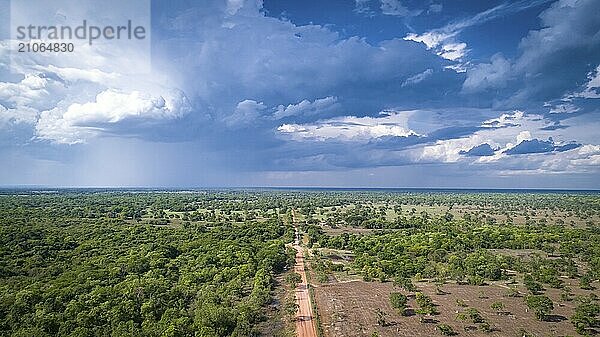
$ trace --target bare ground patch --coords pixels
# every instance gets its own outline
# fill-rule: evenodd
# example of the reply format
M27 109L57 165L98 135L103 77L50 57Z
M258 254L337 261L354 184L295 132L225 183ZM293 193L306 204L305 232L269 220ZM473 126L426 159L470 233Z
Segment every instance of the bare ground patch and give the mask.
M560 300L560 289L547 289L546 294L554 301L555 307L550 321L539 321L526 306L522 297L508 297L508 287L500 283L484 286L475 286L452 284L446 284L441 287L445 294L436 294L436 285L429 283L417 283L418 288L432 298L438 309L440 315L430 316L432 323L420 323L419 315L401 316L389 303L389 293L396 291L405 292L388 283L353 281L352 282L336 283L321 285L315 288L315 295L321 318L323 330L326 337L358 336L369 336L376 331L382 336L438 336L442 334L436 328L437 324L447 323L461 336L492 336L499 337L509 336L522 337L523 330L535 336L577 336L576 332L568 319L573 313L576 301L564 302ZM489 332L481 331L478 324L457 319L457 313L467 309L457 303L462 301L466 306L477 309L495 331ZM390 325L383 327L378 325L376 315L377 308L388 314L386 320ZM491 304L500 300L504 305L503 315L490 308ZM573 284L573 291L576 295L590 293L580 290ZM417 308L413 297L407 305L413 309ZM525 289L519 287L520 292L525 293Z

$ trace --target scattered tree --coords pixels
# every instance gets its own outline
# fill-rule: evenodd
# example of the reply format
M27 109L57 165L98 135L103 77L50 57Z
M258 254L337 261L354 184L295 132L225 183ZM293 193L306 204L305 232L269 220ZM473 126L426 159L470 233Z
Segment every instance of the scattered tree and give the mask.
M432 300L430 297L421 292L417 292L416 295L416 302L419 307L419 309L417 309L417 313L421 314L422 315L435 315L438 313Z
M541 284L535 281L531 275L527 274L525 275L524 276L524 284L528 291L530 291L532 295L536 295L542 292L544 289Z
M530 295L526 297L526 303L529 309L533 311L538 319L543 321L553 311L554 307L552 300L546 296L542 295Z
M301 275L298 273L294 272L286 275L285 279L289 286L293 289L297 287L297 284L301 283L302 281Z
M442 335L447 336L452 336L457 335L457 334L451 326L447 324L438 324L436 328L439 330Z
M404 315L408 299L407 296L403 295L402 293L395 292L390 294L390 302L393 308L397 309L402 315Z
M574 326L576 330L579 334L587 334L589 329L600 326L600 320L598 316L600 315L600 304L585 300L576 307L574 315L571 317L571 321Z
M505 307L505 305L500 301L496 301L490 305L490 308L494 310L499 314L500 314Z

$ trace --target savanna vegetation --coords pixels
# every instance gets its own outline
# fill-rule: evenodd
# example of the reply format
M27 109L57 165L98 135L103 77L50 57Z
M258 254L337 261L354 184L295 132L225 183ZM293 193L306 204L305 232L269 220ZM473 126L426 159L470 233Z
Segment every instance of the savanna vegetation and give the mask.
M594 193L480 193L448 191L338 191L282 190L148 191L76 190L45 191L4 190L0 195L0 336L259 336L259 325L268 319L265 307L278 303L273 297L274 287L295 288L300 276L289 271L294 261L294 252L289 246L294 234L293 221L299 225L311 254L309 269L317 282L328 283L337 276L355 274L366 282L392 282L396 289L385 301L401 316L419 315L424 323L443 309L419 289L419 282L434 283L441 295L445 284L480 286L500 281L508 285L507 296L522 297L522 302L541 323L557 319L552 311L563 302L576 303L576 308L568 319L578 334L595 334L600 328L600 303L594 294L600 277L600 197ZM465 321L480 331L496 331L477 309L465 306L456 315L456 321ZM498 315L513 314L499 298L486 305ZM437 322L435 328L443 335L463 334L452 327L453 322ZM374 319L378 327L389 327L389 313L378 310ZM292 300L280 305L291 316L297 310ZM560 291L560 298L548 296L549 289ZM526 293L520 292L516 286L521 284Z
M292 240L293 230L275 215L259 221L249 220L255 215L223 202L217 215L205 211L207 222L185 220L197 216L189 210L211 206L217 196L139 193L76 193L0 195L0 336L247 336L256 334L255 325L263 319L263 308L271 299L274 276L292 265L294 253L283 244ZM236 209L246 222L241 223L224 219L233 213ZM170 214L175 214L179 221L174 222ZM177 226L160 226L165 222Z
M596 290L600 276L600 228L598 220L600 209L600 199L596 194L516 193L421 193L400 193L396 195L382 193L371 196L356 194L347 197L334 206L316 208L311 205L299 211L303 216L305 230L310 238L309 243L317 253L313 259L317 266L333 266L318 269L323 281L341 269L358 274L365 281L391 282L406 292L390 294L391 306L404 313L406 295L416 296L416 314L435 316L438 310L427 296L417 290L415 282L428 282L436 284L438 294L443 294L443 285L448 283L481 286L497 282L508 286L507 296L522 297L524 305L541 321L569 319L579 334L595 334L600 326L597 297L592 292L590 297L573 296L570 284L575 283L582 290ZM493 327L471 307L456 317L472 321L474 330L495 331ZM559 317L552 315L557 301L577 301L577 308L571 317ZM351 262L333 263L331 251L352 252ZM561 289L561 298L553 300L546 295L547 289ZM512 315L497 301L492 308L500 314ZM444 334L452 333L443 324L437 327ZM523 285L527 293L517 291L517 285ZM435 320L421 318L422 323Z

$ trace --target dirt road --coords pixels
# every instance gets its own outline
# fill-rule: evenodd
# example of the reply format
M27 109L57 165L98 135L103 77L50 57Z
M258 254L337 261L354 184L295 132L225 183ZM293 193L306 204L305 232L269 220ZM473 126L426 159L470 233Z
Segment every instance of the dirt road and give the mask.
M302 337L316 337L315 319L313 315L311 302L309 294L306 273L304 269L304 257L297 228L296 230L296 236L294 244L294 249L296 250L295 263L295 272L301 275L302 282L298 284L296 291L296 302L299 306L298 311L296 314L296 324L297 336Z

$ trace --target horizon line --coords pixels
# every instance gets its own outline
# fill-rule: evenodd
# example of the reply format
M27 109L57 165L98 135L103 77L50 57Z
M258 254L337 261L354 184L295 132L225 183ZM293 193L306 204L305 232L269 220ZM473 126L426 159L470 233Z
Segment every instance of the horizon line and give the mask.
M71 190L75 189L86 190L97 190L101 189L110 190L152 190L175 191L182 191L221 190L276 189L291 190L295 189L308 190L406 190L471 191L559 191L600 192L600 189L570 188L534 187L396 187L390 186L384 187L378 186L374 187L366 186L62 186L34 185L24 184L22 185L0 185L0 190L8 190L13 189L30 191L34 189L47 190L55 189L58 190Z

